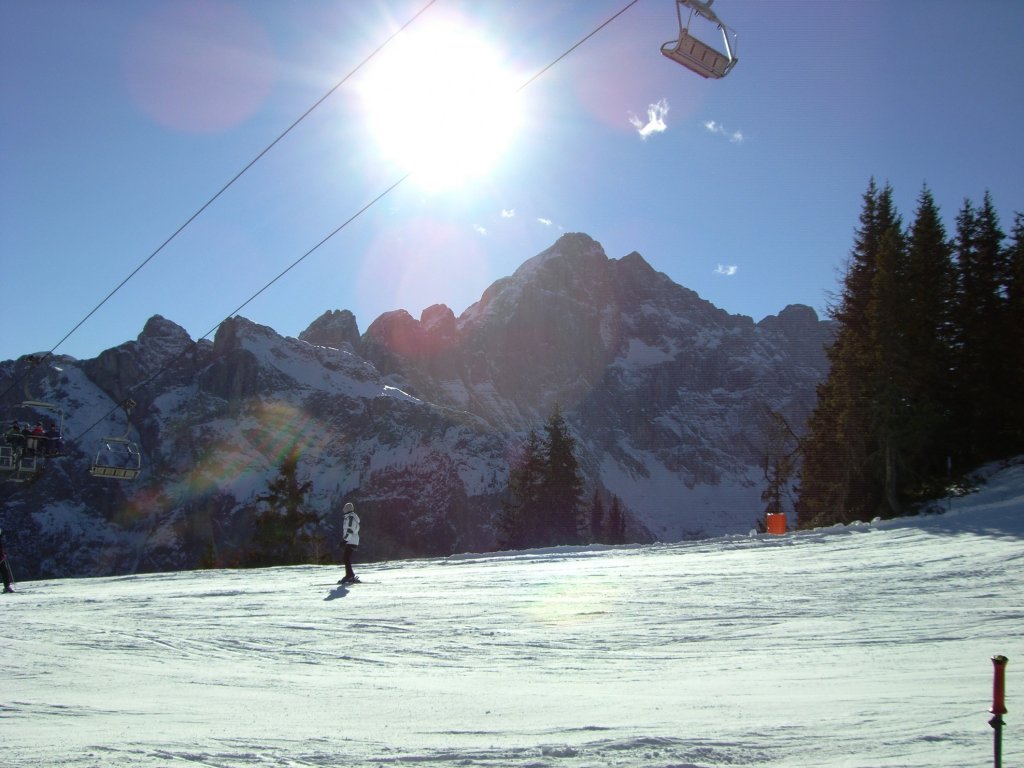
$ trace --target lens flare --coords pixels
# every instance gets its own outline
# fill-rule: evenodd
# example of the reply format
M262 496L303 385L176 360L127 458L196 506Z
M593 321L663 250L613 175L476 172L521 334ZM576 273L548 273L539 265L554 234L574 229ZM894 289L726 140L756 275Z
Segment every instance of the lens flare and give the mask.
M256 112L269 94L275 77L275 61L269 38L264 30L242 6L220 0L184 0L155 6L136 27L124 55L125 77L128 91L143 112L162 126L179 132L199 134L219 133L235 127Z
M340 437L336 430L327 428L304 411L289 403L265 403L238 419L236 428L202 455L183 481L182 493L193 498L202 497L217 489L230 490L237 497L264 490L265 476L268 467L277 467L294 451L301 457L319 455L330 442Z

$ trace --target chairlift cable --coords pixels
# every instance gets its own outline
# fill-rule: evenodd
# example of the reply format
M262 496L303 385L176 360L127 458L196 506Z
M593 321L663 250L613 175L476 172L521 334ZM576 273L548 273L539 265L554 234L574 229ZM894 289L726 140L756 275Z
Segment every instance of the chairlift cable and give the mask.
M636 4L640 0L632 0L630 2L567 50L546 66L541 69L516 89L516 93L520 92L577 49L603 29Z

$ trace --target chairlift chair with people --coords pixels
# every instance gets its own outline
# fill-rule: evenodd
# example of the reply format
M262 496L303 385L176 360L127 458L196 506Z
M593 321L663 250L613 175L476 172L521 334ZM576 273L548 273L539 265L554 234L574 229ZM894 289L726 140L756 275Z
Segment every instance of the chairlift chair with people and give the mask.
M121 404L128 420L128 426L123 436L110 436L102 438L89 469L91 475L99 478L119 480L135 480L141 472L141 454L138 445L129 438L131 427L130 417L135 405L134 400L128 399Z
M37 412L41 410L54 414L47 419L49 426L40 433L39 431L42 427L42 420L36 420L36 430L27 439L27 448L35 452L36 456L59 456L64 454L63 434L64 411L60 406L51 403L30 399L22 402L22 408L29 409Z
M27 399L14 409L16 417L9 422L0 438L0 478L16 482L23 482L32 478L41 467L43 458L62 455L64 451L62 435L64 413L60 406L39 400ZM48 419L50 427L44 430L39 414L41 410L52 414Z
M664 43L661 48L662 54L705 78L719 79L725 77L737 63L736 52L737 35L711 9L714 0L676 0L676 6L679 29L678 39ZM692 34L690 29L695 17L704 19L717 26L723 36L724 52L719 51ZM683 18L683 7L689 9L689 15L685 25Z

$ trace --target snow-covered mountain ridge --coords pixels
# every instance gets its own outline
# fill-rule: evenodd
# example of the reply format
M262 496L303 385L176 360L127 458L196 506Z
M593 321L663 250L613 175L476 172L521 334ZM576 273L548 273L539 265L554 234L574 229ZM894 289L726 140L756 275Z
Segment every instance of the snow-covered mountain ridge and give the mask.
M0 392L22 377L31 396L63 407L69 455L47 461L36 483L4 483L3 525L16 536L28 576L87 575L195 567L200 561L227 564L248 539L259 500L288 450L300 451L299 476L314 483L307 502L318 515L327 550L336 549L340 502L353 498L372 522L364 557L379 558L489 550L495 546L493 520L522 436L560 405L577 441L588 501L595 491L619 496L630 514L632 536L639 541L746 531L760 512L762 437L759 430L766 409L779 410L798 428L814 405L816 384L826 373L831 324L797 305L759 322L727 314L655 270L637 253L613 260L586 234L567 235L490 288L458 318L445 306L432 306L417 320L404 311L386 313L360 334L354 316L346 310L327 311L294 340L240 317L222 324L212 342L193 342L184 330L165 318L152 317L138 338L84 361L59 356L34 369L25 358L0 364ZM116 405L129 396L136 402L129 433L141 446L145 470L134 484L92 478L84 470L102 438L127 429ZM15 389L2 405L17 415L22 394Z

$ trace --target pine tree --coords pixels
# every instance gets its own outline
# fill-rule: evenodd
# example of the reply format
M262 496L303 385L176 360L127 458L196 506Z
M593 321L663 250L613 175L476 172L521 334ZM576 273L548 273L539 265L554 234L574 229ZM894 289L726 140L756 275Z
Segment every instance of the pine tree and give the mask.
M905 253L901 233L894 227L886 231L879 245L869 310L871 331L869 338L872 362L866 395L871 413L870 425L873 450L869 456L871 471L870 477L877 487L878 510L864 510L868 514L877 513L890 518L902 510L902 476L906 468L905 459L913 438L909 398L910 372L907 367L909 353L905 312L908 303Z
M990 193L986 191L978 216L978 249L981 262L984 266L985 282L992 292L986 311L986 320L989 324L990 333L986 335L981 355L993 392L991 401L987 402L982 412L982 428L988 427L989 431L985 449L981 458L985 460L1004 457L1012 452L1013 444L1011 420L1007 418L1022 393L1012 387L1016 377L1012 365L1012 350L1022 345L1022 338L1010 332L1008 295L1010 280L1010 247L1005 244L1006 236L1002 229Z
M300 483L297 476L299 453L294 447L282 461L278 477L269 483L267 493L256 498L268 506L256 517L256 529L253 541L253 549L247 559L248 565L261 566L292 565L308 562L311 529L317 521L316 515L305 509L305 497L313 485L311 479Z
M961 430L957 465L961 468L1000 456L1006 447L1003 436L1008 380L1004 342L1019 344L1019 340L1009 340L1004 337L1005 281L1008 272L1002 242L1004 238L990 196L986 193L982 207L978 210L966 199L957 220L956 255L959 282L956 311L958 337L957 352L957 420Z
M947 469L947 458L953 449L952 414L954 409L953 380L955 334L953 313L956 294L956 275L952 257L952 249L930 190L926 186L919 197L914 220L908 236L906 266L906 310L902 314L901 331L905 339L908 409L915 438L907 453L908 489L913 494L934 492Z
M976 359L977 347L972 341L978 334L977 327L980 323L980 278L978 274L976 249L977 225L975 209L970 200L965 199L956 219L956 232L954 244L957 284L954 310L955 354L954 423L954 465L958 470L968 467L977 453L974 423L977 416L973 396L980 360Z
M543 497L549 518L545 544L578 544L580 537L580 499L582 491L582 482L578 462L575 456L575 442L570 433L560 409L557 404L545 427L545 474L543 486Z
M818 386L818 403L809 420L801 471L800 495L796 507L800 527L839 522L872 515L882 503L882 488L875 475L872 460L879 456L879 449L872 423L877 416L873 407L871 388L876 381L877 354L871 343L877 336L873 310L877 311L875 295L879 252L887 235L896 243L901 224L892 202L892 190L888 185L880 191L872 179L864 196L860 220L838 304L830 309L830 315L837 325L836 337L828 352L830 375Z
M1009 454L1024 453L1024 385L1024 338L1024 214L1017 213L1011 235L1011 241L1007 247L1005 260L1006 270L1006 317L1004 325L1004 334L1006 338L1017 341L1007 344L1005 350L1009 372L1008 383L1008 400L1006 436Z
M517 462L510 471L508 490L497 524L500 544L503 548L516 549L538 546L543 523L542 488L544 469L541 441L536 431L531 430Z

